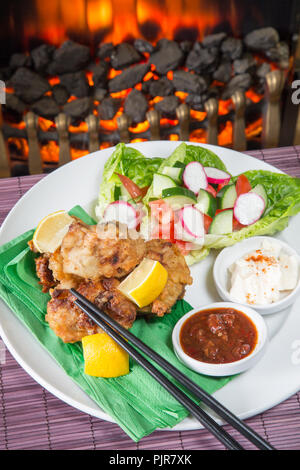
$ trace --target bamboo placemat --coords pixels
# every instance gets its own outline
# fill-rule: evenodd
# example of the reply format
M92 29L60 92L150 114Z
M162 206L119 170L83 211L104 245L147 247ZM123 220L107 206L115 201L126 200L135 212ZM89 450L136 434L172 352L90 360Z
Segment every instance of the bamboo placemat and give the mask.
M133 442L117 425L92 417L77 410L59 400L40 386L23 370L9 353L0 338L0 450L43 449L67 449L78 450L89 449L130 450L141 449L164 450L183 450L222 449L223 447L216 439L205 430L178 432L156 432L137 443ZM300 449L300 393L298 392L283 403L257 416L247 420L250 425L278 449ZM0 180L0 225L13 205L43 176L39 175ZM300 177L300 146L247 152L251 155L275 166L291 175ZM239 437L241 443L247 448L252 448L246 441ZM238 436L237 432L232 432L233 436Z

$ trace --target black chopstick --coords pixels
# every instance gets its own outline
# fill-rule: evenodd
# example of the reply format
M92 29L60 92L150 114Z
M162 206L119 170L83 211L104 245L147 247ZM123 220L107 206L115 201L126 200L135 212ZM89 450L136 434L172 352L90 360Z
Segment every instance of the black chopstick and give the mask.
M143 367L155 378L203 424L209 430L230 449L242 449L242 447L220 426L213 420L200 408L177 388L148 361L133 348L123 338L127 339L168 373L189 390L220 416L246 437L261 450L271 450L275 449L271 445L215 399L181 372L135 336L99 309L91 302L74 289L69 290L76 298L75 304L80 308L97 324L112 337ZM121 338L116 332L121 333Z

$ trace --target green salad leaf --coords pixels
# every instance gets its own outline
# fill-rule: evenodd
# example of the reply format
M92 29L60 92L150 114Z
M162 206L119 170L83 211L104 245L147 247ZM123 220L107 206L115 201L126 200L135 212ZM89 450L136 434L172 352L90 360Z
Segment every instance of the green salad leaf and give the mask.
M190 145L186 145L186 155L184 161L185 165L186 164L193 161L197 161L201 163L205 167L213 167L227 172L226 166L222 161L215 153L208 149L200 146Z
M122 185L118 176L117 172L128 177L141 187L150 185L153 179L153 175L158 169L162 161L162 158L147 158L140 152L134 148L125 146L125 144L119 143L110 157L105 164L97 203L95 210L96 218L100 219L107 205L113 201L114 201L114 191L116 186L122 187Z
M269 171L259 170L252 170L244 173L247 177L253 187L259 184L263 184L268 196L268 206L266 211L262 218L255 223L240 230L226 235L207 235L205 238L205 246L208 248L214 248L218 249L232 245L249 237L261 235L272 235L277 232L282 230L287 227L290 216L296 215L300 210L300 179L283 174L274 173ZM238 177L234 177L233 179L234 183Z

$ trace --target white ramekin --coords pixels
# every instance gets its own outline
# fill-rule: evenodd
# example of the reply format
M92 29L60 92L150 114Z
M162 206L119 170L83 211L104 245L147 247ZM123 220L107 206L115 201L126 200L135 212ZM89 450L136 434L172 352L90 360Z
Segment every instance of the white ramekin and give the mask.
M201 374L212 376L225 376L234 375L243 372L256 364L260 360L264 353L268 342L267 328L264 320L261 315L251 308L240 304L228 302L218 302L196 308L184 315L176 324L173 330L172 339L174 350L178 358L189 368ZM197 312L214 309L218 309L219 308L232 308L243 313L253 322L256 327L258 336L257 343L253 350L249 355L242 359L231 363L213 364L199 361L191 357L184 352L180 343L180 332L183 325L186 320Z

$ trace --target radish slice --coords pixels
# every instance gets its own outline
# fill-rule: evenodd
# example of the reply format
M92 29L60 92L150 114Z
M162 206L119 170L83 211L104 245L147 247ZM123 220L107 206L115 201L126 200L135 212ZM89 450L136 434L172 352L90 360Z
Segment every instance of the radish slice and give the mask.
M203 244L204 236L205 234L204 229L203 214L197 209L194 206L190 205L181 209L178 213L178 221L175 225L175 235L176 239L181 239L181 240L194 242L198 244Z
M247 226L252 224L259 220L265 209L265 202L263 198L257 194L249 192L250 193L245 193L240 195L237 199L234 206L234 216L237 221L241 224Z
M183 175L183 181L186 187L197 195L200 189L206 189L208 185L206 174L202 165L199 162L195 161L186 165Z
M218 184L223 184L223 183L227 184L230 180L231 176L227 173L219 169L211 167L205 167L204 170L207 176L207 179L209 183Z
M140 218L138 213L134 207L129 203L125 201L121 200L110 203L107 207L104 212L104 221L108 222L109 221L118 221L125 224L130 228L136 228L140 222Z

